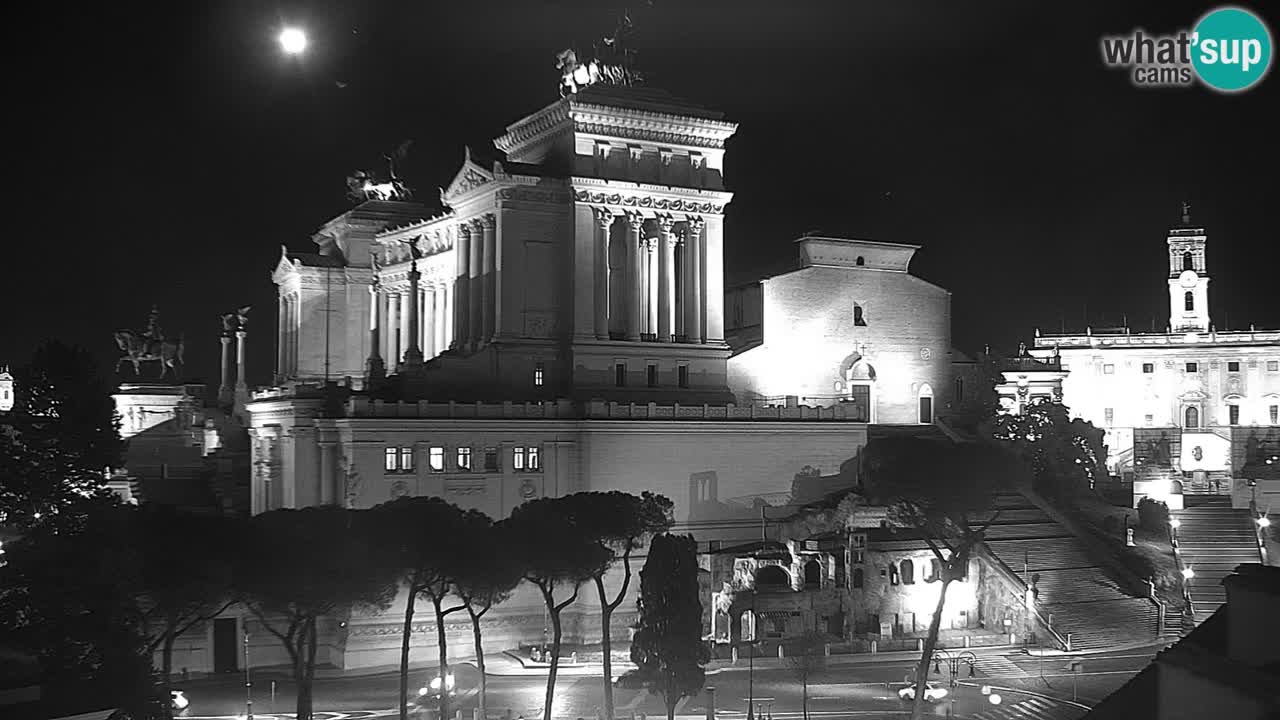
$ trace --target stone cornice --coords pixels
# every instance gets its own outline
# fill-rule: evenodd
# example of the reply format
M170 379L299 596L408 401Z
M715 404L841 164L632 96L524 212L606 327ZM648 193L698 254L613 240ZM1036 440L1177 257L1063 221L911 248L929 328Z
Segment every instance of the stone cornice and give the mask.
M494 140L495 147L509 155L517 154L529 145L541 141L552 133L558 133L571 129L572 123L569 114L569 105L567 101L561 100L507 127L505 134Z

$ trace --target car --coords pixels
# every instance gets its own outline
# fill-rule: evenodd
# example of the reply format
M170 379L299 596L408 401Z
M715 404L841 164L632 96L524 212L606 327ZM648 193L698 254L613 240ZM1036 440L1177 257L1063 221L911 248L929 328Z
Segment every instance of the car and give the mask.
M431 706L438 703L443 693L447 693L453 707L460 707L462 703L478 694L479 678L478 670L470 663L460 663L450 667L449 671L443 678L437 673L431 676L431 679L418 689L414 703L421 706Z
M927 682L925 692L925 701L935 703L940 701L947 696L949 691L945 688L933 682ZM916 690L915 684L910 684L900 689L897 693L902 700L910 701L914 701Z

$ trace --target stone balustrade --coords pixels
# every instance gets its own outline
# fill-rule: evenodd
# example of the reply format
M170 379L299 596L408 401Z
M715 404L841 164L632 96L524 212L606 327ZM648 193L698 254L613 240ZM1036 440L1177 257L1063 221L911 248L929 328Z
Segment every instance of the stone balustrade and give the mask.
M565 399L547 402L464 403L460 402L388 402L353 396L347 403L347 416L355 418L483 419L630 420L765 421L830 421L863 422L853 408L840 405L829 407L796 406L792 407L772 407L725 405L668 405L607 402L594 400L581 404Z

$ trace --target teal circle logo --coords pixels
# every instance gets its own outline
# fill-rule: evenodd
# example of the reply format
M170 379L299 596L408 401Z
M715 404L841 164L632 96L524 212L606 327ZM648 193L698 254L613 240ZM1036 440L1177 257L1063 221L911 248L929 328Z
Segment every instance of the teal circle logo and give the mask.
M1272 43L1271 36L1264 22L1250 11L1234 7L1224 7L1209 12L1195 26L1192 43L1192 63L1201 81L1213 89L1224 92L1239 92L1252 87L1266 75L1272 59Z

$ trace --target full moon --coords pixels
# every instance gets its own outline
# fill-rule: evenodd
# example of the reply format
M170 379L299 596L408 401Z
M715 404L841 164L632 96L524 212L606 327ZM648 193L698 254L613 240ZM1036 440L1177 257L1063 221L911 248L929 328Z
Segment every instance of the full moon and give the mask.
M278 40L283 51L288 54L299 54L303 52L307 45L307 38L305 34L302 30L295 28L285 28L279 35Z

